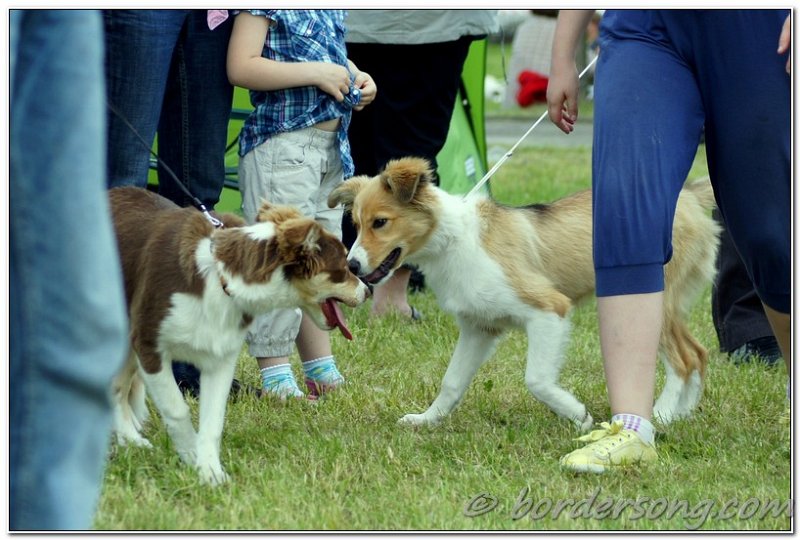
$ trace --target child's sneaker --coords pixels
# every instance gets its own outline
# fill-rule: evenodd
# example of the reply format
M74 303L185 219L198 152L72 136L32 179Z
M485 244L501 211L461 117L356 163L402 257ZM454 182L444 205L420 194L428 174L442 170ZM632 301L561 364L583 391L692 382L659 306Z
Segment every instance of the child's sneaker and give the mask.
M309 393L309 397L313 399L333 390L340 386L344 383L344 378L339 371L337 367L333 356L329 356L303 363L303 367L305 376L305 383Z
M634 430L624 429L621 421L616 421L611 424L604 422L600 425L603 429L593 431L575 440L590 443L562 457L560 463L562 467L575 472L584 472L603 473L610 469L619 468L640 463L654 462L658 459L656 451L654 446L645 442Z

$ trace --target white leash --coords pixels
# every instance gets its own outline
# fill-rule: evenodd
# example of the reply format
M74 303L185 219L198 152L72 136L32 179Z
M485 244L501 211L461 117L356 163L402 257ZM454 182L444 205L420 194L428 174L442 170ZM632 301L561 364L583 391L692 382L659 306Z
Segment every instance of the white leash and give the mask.
M523 141L541 122L547 115L549 111L545 111L539 118L514 145L484 176L464 197L464 200L468 198L480 189L502 165L506 160L512 156L515 150ZM597 56L595 56L583 70L579 75L580 80L597 60Z

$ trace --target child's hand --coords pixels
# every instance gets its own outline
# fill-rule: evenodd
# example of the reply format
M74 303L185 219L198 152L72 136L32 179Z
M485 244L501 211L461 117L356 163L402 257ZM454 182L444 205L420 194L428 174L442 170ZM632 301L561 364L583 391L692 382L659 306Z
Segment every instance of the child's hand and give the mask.
M369 74L361 71L357 71L354 81L354 86L360 90L361 94L361 98L359 104L354 109L354 111L359 111L376 99L377 89L375 82Z
M320 62L314 62L308 64L315 74L315 84L318 88L332 96L338 102L344 101L344 95L349 93L350 85L350 76L348 70L343 66L337 64Z

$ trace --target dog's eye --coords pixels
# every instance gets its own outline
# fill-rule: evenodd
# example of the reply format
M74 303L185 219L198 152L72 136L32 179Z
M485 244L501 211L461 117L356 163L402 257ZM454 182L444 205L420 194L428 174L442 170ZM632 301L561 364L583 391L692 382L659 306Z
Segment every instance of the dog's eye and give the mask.
M373 221L372 225L373 229L378 229L382 227L386 224L388 220L384 218L378 218Z

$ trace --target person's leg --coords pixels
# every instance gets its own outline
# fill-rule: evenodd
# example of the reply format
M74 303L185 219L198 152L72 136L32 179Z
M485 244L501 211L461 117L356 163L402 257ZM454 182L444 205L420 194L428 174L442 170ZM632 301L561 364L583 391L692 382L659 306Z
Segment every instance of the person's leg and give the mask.
M329 232L341 239L343 212L341 208L328 208L327 201L330 193L343 182L343 170L338 141L332 134L318 132L312 141L319 156L320 169L316 173L321 180L308 199L308 205L300 207L303 213L312 217ZM301 324L296 343L303 367L305 383L311 397L315 397L331 391L342 385L345 381L336 364L331 344L331 336L329 332L322 330L310 319L304 316Z
M595 124L593 158L593 237L600 336L613 423L600 433L581 440L592 443L563 457L560 463L570 470L601 472L613 467L657 459L653 444L652 412L656 364L663 314L664 266L672 256L671 231L677 197L694 157L703 122L702 104L691 72L670 50L652 45L653 19L646 12L613 13L604 27L595 90Z
M708 117L706 141L711 179L715 187L721 214L761 301L768 307L765 311L788 366L790 357L791 265L791 80L785 69L785 58L776 54L775 43L789 10L724 10L716 16L705 15L702 46L697 47L697 62L703 91L708 103ZM713 42L715 47L726 51L735 42L740 53L732 55L732 62L722 63L707 48ZM732 38L741 31L745 41ZM755 90L748 81L760 82Z
M634 414L650 420L652 415L655 380L655 369L663 315L663 292L597 297L597 304L600 341L612 415L619 414Z
M412 272L411 268L406 266L402 266L395 271L392 276L383 283L374 287L373 294L373 302L370 312L372 316L378 317L393 312L397 312L412 319L421 317L410 304L408 300L407 291Z
M122 364L127 344L127 327L122 282L105 187L105 124L102 19L97 11L13 10L10 15L12 72L10 111L9 240L9 376L13 383L9 388L9 526L11 530L89 530L102 483L111 426L110 384Z
M600 334L613 413L634 413L649 419L651 415L654 375L662 318L663 266L672 256L671 232L677 196L693 160L704 117L692 74L668 52L644 46L636 42L619 40L612 45L603 66L606 71L596 85L595 147L593 160L594 260L596 272ZM647 123L625 122L624 116L653 115L657 109L663 113ZM670 83L653 82L661 89L641 88L647 79L655 81L668 79ZM643 66L631 72L631 65ZM659 118L670 118L671 122L662 122ZM627 405L636 410L624 410Z
M789 313L783 313L773 309L764 304L764 310L766 315L769 320L784 358L785 365L787 369L787 373L791 374L791 317Z
M472 39L467 37L451 42L416 45L348 44L348 55L361 69L370 73L381 92L381 98L369 106L369 115L354 114L350 130L356 174L376 175L391 159L410 156L424 157L431 162L434 171L437 166L436 157L446 141L462 71ZM419 318L419 314L408 304L407 291L412 270L404 266L384 283L375 287L371 312L375 317L391 311L397 311L409 317Z
M716 262L717 276L712 287L712 316L721 351L726 353L735 362L749 362L752 358L772 366L780 359L781 354L763 307L730 236L725 228L719 210L715 208L713 212L714 218L722 227L719 250Z
M256 360L262 379L263 396L276 396L282 399L290 397L303 397L304 393L299 388L289 362L289 356L302 319L301 310L276 310L255 319L248 333L247 340L249 352ZM273 182L272 169L273 156L271 152L272 144L265 144L257 147L241 158L239 164L239 183L242 196L242 207L245 220L249 223L255 222L262 199L266 199L275 202L272 193Z
M158 124L158 154L193 196L211 210L219 200L225 177L224 156L233 89L227 79L225 66L227 46L232 26L232 20L227 20L212 31L207 27L206 10L191 10L184 15L183 24L173 51ZM194 365L176 360L172 367L174 376L182 391L198 397L200 389L200 372ZM182 206L192 206L194 201L176 184L175 180L160 163L158 169L159 194ZM242 384L234 379L231 393L238 393Z
M150 154L125 121L129 122L149 145L154 141L171 59L186 14L186 10L124 10L112 9L104 11L106 55L105 64L108 102L124 119L112 110L108 110L108 187L126 185L146 187L149 167Z
M219 200L225 177L224 155L227 142L227 128L230 115L233 91L226 74L226 51L232 27L232 19L227 20L213 30L208 29L205 10L191 10L186 19L173 55L158 128L159 155L191 193L210 210ZM158 167L159 193L181 206L189 206L193 203L163 168Z
M341 213L327 208L327 192L322 193L325 172L319 167L328 160L326 148L339 147L336 133L309 128L275 136L241 158L239 173L245 219L250 223L255 220L262 198L274 203L295 206L306 216L318 219L322 203L325 209L322 215L330 218L322 224L340 235ZM303 393L298 388L288 362L293 343L298 338L304 350L310 354L318 347L326 354L322 357L306 357L301 353L301 360L323 360L333 363L328 334L318 329L319 333L309 328L313 323L302 326L301 310L275 310L256 319L248 338L250 353L255 357L261 370L264 389L268 394L302 397ZM341 181L341 161L338 165L338 180ZM301 327L309 330L300 337Z

